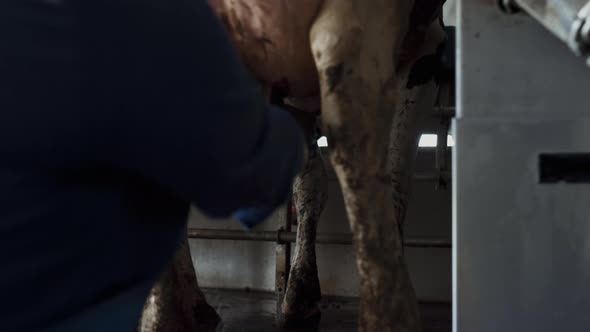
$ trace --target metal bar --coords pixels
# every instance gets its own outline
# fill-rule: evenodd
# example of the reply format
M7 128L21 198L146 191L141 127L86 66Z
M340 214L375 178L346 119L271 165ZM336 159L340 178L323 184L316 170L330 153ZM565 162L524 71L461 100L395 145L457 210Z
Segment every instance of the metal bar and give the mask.
M444 176L444 173L448 171L449 166L447 148L448 150L448 136L450 124L450 117L440 117L438 121L439 122L437 130L437 143L435 153L435 166L438 177L436 188L439 189L446 189L449 181L449 177ZM449 105L451 101L451 87L448 85L441 85L439 89L438 102L441 105ZM445 108L445 106L438 107L441 114Z
M438 175L436 184L436 189L447 189L450 176L445 175L449 173L448 170L448 166L447 143L448 145L447 137L447 133L442 129L437 135L437 145L435 155L435 162Z
M568 41L570 31L573 24L577 18L578 13L589 0L514 0L515 3L523 9L544 26L562 40L566 42Z
M509 13L515 12L515 6L519 7L540 23L547 29L564 42L567 43L570 48L576 55L586 57L587 62L590 66L590 0L499 0L502 8Z
M418 172L413 175L412 180L416 182L438 182L441 178L446 180L448 182L451 178L451 172L447 170L442 172L433 172L435 171L428 172ZM327 179L330 181L338 181L338 178L336 176L329 174Z
M297 109L309 111L314 112L321 108L321 100L317 97L309 97L307 98L286 98L285 103ZM437 117L442 116L448 117L450 118L455 116L455 106L447 106L441 107L436 105L434 108L435 113L432 115Z
M451 118L455 117L456 111L456 107L454 106L437 106L435 107L434 108L434 113L431 115L434 117L440 117Z
M290 243L296 241L296 232L278 230L277 232L271 231L251 231L247 232L239 230L222 230L218 229L188 228L188 238L201 239L236 240L267 242L273 242ZM404 246L409 247L434 248L452 248L452 241L448 239L429 237L408 237L404 239ZM345 233L317 233L316 243L321 244L329 244L348 245L352 244L352 235Z

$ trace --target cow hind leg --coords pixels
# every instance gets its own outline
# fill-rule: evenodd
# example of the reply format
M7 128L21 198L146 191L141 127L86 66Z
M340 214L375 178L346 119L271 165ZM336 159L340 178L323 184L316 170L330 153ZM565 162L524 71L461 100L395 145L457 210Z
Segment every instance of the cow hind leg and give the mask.
M420 126L426 118L434 114L434 107L439 89L439 84L434 78L440 67L440 54L437 54L446 41L446 37L443 27L438 20L431 22L426 30L413 30L408 33L408 37L424 41L417 49L414 56L397 69L399 79L398 83L396 101L396 111L394 117L390 145L391 174L393 190L393 201L397 215L397 220L404 221L411 192L412 176L414 172L415 157L418 149L419 139L421 135Z
M315 244L317 224L327 199L327 177L322 158L316 143L310 149L309 158L303 170L295 180L293 188L293 205L296 211L298 224L295 257L289 276L285 295L281 307L282 316L279 320L280 324L286 326L314 325L318 322L320 314L318 304L321 294L316 261ZM308 140L315 141L316 137L313 132L307 132ZM309 119L315 122L315 114L308 114Z
M216 312L207 302L198 284L189 249L188 240L185 238L176 254L173 261L160 277L152 289L144 307L138 330L142 332L171 332L194 331L215 331L220 319Z
M337 0L326 0L310 32L311 47L320 79L322 98L322 120L330 145L330 157L341 186L350 224L353 234L360 280L359 331L419 331L421 327L415 295L402 253L402 242L398 226L401 222L395 207L392 203L391 165L387 157L395 103L397 78L395 68L394 50L399 48L406 33L412 1L372 0L341 1Z

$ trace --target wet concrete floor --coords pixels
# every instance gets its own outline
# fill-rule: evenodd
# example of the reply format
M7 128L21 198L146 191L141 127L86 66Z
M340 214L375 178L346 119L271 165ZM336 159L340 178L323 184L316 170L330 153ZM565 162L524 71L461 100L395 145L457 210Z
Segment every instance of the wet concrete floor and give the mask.
M265 292L232 290L208 289L203 289L208 300L222 318L223 323L216 331L221 332L267 332L286 331L276 326L275 319L276 298L274 294ZM358 299L354 298L324 296L320 304L320 308L322 312L321 320L317 328L307 328L291 329L287 331L299 332L308 331L331 332L343 332L356 331L356 326L358 306ZM448 332L452 331L451 308L450 304L436 303L420 303L420 309L423 321L424 332Z

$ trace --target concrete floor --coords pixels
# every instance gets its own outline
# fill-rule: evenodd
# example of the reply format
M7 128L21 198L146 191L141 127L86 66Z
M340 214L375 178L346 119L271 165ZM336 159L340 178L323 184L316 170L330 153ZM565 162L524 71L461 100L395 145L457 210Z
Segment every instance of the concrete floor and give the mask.
M276 299L274 294L265 292L210 289L203 289L209 302L223 319L223 325L218 328L218 332L267 332L284 331L275 325L274 317L276 305ZM354 298L334 297L325 297L320 304L322 317L318 328L294 329L288 331L300 332L307 331L330 332L341 332L356 331L356 325L358 305L358 299ZM433 303L421 303L420 308L423 319L424 332L450 332L452 328L451 313L451 304Z

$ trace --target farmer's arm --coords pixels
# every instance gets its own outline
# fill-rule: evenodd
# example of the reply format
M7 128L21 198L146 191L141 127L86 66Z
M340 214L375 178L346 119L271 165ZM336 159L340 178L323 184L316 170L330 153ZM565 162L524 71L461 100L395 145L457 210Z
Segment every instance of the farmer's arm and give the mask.
M303 155L303 138L298 126L288 113L268 105L261 94L258 86L241 65L222 28L205 1L185 1L181 8L171 6L165 1L153 1L153 9L139 12L129 12L130 22L123 20L117 24L129 24L124 29L129 35L115 36L121 40L105 41L120 44L134 43L134 48L120 64L128 79L120 87L122 100L132 100L117 114L111 114L122 125L114 131L113 143L117 152L112 159L122 166L139 170L146 176L195 204L210 216L223 217L242 207L258 206L275 207L286 199L293 178L301 166Z

